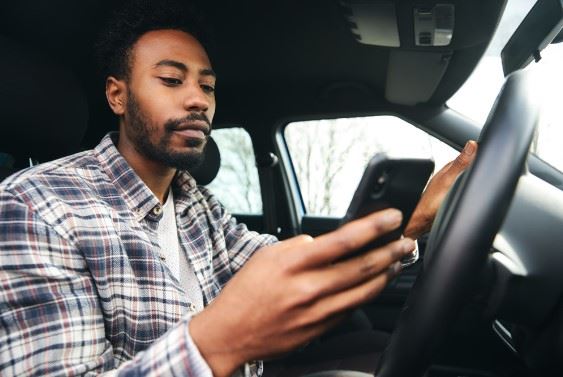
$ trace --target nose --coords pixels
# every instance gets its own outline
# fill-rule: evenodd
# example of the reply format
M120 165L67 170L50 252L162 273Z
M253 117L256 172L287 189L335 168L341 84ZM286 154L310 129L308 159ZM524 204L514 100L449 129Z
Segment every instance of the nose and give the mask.
M209 108L212 100L207 93L205 93L197 81L188 86L184 96L184 101L183 105L185 109L189 111L193 111L206 112Z

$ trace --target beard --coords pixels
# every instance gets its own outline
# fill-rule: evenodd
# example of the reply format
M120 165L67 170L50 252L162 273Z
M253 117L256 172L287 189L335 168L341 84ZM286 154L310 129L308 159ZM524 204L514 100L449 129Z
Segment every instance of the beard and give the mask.
M129 90L129 95L127 99L127 117L129 120L129 127L124 128L128 138L132 141L136 151L149 159L160 163L166 166L181 170L192 171L201 165L204 159L204 148L211 129L210 122L205 114L196 112L191 113L186 117L179 119L170 119L164 124L163 133L155 144L151 138L158 133L159 127L151 123L147 116L141 110L139 104L131 90ZM198 140L194 139L186 140L185 145L190 150L184 151L174 151L171 146L171 139L175 130L183 123L194 120L205 121L209 127L205 140Z

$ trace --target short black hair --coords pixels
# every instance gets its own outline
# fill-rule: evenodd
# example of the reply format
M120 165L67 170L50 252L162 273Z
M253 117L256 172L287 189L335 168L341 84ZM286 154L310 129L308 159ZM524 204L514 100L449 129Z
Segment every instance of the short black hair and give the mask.
M204 29L203 17L194 4L185 0L127 0L118 8L113 11L99 34L95 47L96 58L100 75L104 80L109 76L128 80L131 68L131 56L132 48L141 36L150 31L167 29L180 30L192 35L205 47L208 42L209 31Z

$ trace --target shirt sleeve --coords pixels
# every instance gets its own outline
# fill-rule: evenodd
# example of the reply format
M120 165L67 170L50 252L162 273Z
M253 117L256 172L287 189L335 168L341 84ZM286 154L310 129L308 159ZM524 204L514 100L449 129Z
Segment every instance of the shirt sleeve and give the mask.
M279 241L275 236L268 234L261 234L257 232L249 230L246 225L242 223L238 223L236 219L219 201L207 188L199 186L200 189L205 198L214 217L214 221L218 222L219 226L224 234L226 246L229 254L229 262L232 273L236 273L257 250L268 245Z
M245 224L239 223L228 211L224 210L222 221L227 247L229 254L229 261L232 272L236 273L257 250L268 245L278 242L277 238L268 234L260 234L254 231L250 231Z
M104 319L99 303L102 298L98 296L88 268L71 235L57 231L57 224L49 225L23 202L20 195L16 196L0 189L0 375L95 375L103 373L130 376L173 376L212 377L212 373L190 337L188 326L191 317L185 317L164 335L133 359L116 367L112 345L106 338Z
M145 351L136 356L133 360L120 366L117 372L118 377L129 376L133 377L138 376L184 376L213 377L212 372L208 365L201 355L197 347L191 338L189 333L188 326L191 317L185 317L177 326L172 329Z

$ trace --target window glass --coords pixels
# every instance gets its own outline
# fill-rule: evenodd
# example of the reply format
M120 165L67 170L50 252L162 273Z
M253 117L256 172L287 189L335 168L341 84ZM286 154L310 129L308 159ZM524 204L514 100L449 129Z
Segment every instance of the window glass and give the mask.
M244 214L262 214L262 202L258 175L252 143L250 136L243 128L226 128L212 131L212 136L219 148L221 155L221 165L217 177L207 186L218 198L221 202L231 213Z
M531 151L548 163L563 172L563 149L561 146L563 143L563 102L561 93L563 86L563 43L549 45L541 54L542 58L539 62L529 64L526 70L533 71L536 82L541 92L542 107L536 136L531 147Z
M284 134L307 214L340 217L344 215L369 159L378 152L383 152L393 157L434 158L437 170L456 157L458 152L446 144L397 117L389 116L374 116L372 117L351 118L298 122L287 125Z
M504 82L504 76L502 68L501 51L517 28L536 2L535 0L507 0L504 12L493 37L484 55L471 75L465 83L447 103L449 107L478 122L479 125L483 126L487 118L489 112Z
M448 102L448 106L465 115L483 125L505 79L502 69L501 51L517 28L536 2L528 0L508 0L505 10L496 32L484 56L468 80ZM541 60L536 63L532 63L524 69L535 71L537 85L541 93L542 104L540 121L534 142L531 147L531 152L559 170L563 172L563 151L560 147L563 136L563 108L561 104L561 88L563 88L563 43L550 45L541 52Z

